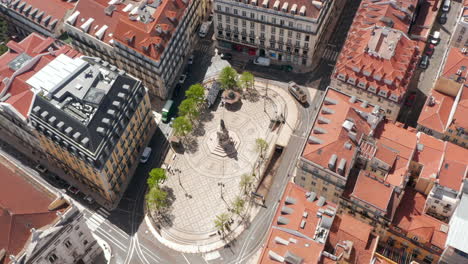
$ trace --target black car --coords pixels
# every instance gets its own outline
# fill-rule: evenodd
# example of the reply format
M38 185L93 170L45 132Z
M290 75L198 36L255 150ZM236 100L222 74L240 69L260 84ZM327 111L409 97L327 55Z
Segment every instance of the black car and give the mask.
M443 12L439 17L439 23L443 25L444 24L447 22L447 17L448 19L447 15L448 16L446 12Z
M422 56L420 63L420 68L424 69L428 69L427 68L429 64L429 57L427 55L423 55L425 56Z
M226 60L231 60L232 58L232 54L230 53L222 53L221 55L221 59Z

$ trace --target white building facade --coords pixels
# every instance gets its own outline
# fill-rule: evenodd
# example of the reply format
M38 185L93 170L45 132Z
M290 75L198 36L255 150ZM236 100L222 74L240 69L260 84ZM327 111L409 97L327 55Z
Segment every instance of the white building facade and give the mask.
M219 47L241 51L252 55L270 58L277 64L290 64L299 69L314 66L318 63L327 41L331 34L345 2L344 0L332 1L327 0L306 2L295 0L283 1L275 0L214 0L214 31Z
M451 45L458 48L468 47L468 6L464 6L461 11L461 13L459 17L458 18L454 33L453 34L451 42Z

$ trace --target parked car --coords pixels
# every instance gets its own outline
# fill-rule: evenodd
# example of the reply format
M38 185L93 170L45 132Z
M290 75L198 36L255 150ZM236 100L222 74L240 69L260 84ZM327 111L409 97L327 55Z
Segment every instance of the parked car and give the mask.
M411 92L406 99L405 104L407 106L412 106L416 98L416 92Z
M149 147L145 147L145 148L142 155L140 159L140 162L144 164L145 163L147 162L152 152L152 149Z
M295 82L291 81L290 83L289 81L288 89L291 94L300 102L302 103L306 103L307 101L307 96L303 89L298 85Z
M440 42L440 31L435 31L432 36L430 40L430 43L436 45Z
M192 53L189 57L188 62L189 65L193 64L194 56Z
M424 69L428 69L427 68L429 64L429 57L427 55L423 55L420 62L420 68Z
M257 65L265 66L269 66L270 64L270 59L262 57L258 57L254 59L253 63Z
M78 195L79 191L76 187L70 185L67 190L71 193L76 195L77 193Z
M426 49L425 54L429 56L433 56L432 55L434 51L435 46L432 44L428 44L430 45L427 45Z
M84 199L87 203L91 205L91 204L95 204L93 203L95 202L93 198L87 195L87 196L84 197Z
M449 12L451 4L451 0L445 0L443 3L442 7L442 11L445 12Z
M232 54L230 53L222 53L220 57L222 58L220 59L227 60L231 60L232 58Z
M446 14L445 12L443 13L439 16L439 23L442 25L446 23L448 18L447 12Z
M182 74L179 79L179 83L182 84L184 83L187 77L187 75L186 74Z

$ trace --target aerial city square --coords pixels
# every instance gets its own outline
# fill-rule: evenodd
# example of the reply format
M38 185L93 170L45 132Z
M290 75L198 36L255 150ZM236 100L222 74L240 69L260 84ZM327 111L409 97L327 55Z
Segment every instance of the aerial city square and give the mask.
M468 264L468 31L468 0L0 0L0 264L331 264Z

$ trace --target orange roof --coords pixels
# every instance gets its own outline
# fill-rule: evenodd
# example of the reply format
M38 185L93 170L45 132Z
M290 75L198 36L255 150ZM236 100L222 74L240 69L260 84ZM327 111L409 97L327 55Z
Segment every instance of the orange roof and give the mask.
M337 91L332 89L328 89L325 95L325 99L319 109L318 115L311 130L309 140L306 144L302 153L302 157L326 168L331 157L335 154L337 155L336 168L342 159L346 160L346 175L350 168L351 160L353 159L356 149L356 144L350 138L347 130L342 126L346 120L354 120L354 127L356 130L356 138L358 141L362 134L369 134L371 127L359 114L356 110L365 112L369 112L373 109L369 107L365 108L361 107L361 102L357 100L354 104L350 102L350 97Z
M393 191L393 187L390 186L378 181L375 175L373 175L366 171L361 170L358 176L358 178L353 191L351 197L362 201L372 206L381 211L386 213L390 201L392 197Z
M428 179L432 177L435 178L441 165L443 154L445 147L446 143L441 140L435 138L424 133L418 133L418 143L420 147L416 152L413 158L414 161L417 162L423 166L421 171L418 177Z
M377 142L377 150L375 154L375 157L381 161L389 165L389 166L393 166L394 162L398 155L396 151L395 151L383 144L379 142Z
M402 230L406 233L410 232L412 234L424 239L433 245L443 249L447 235L445 232L441 231L441 228L444 223L424 214L424 206L426 201L426 197L412 189L407 188L394 217L393 224Z
M21 0L17 2L15 1L10 1L8 7L17 12L21 15L29 20L29 21L49 30L53 31L66 16L68 12L72 10L75 4L74 2L70 2L61 0L50 0L46 1L40 0ZM28 9L28 13L24 11Z
M352 252L348 263L358 264L363 263L370 263L371 260L374 254L375 249L378 242L378 238L371 234L372 226L360 221L353 217L347 214L336 216L329 235L329 239L327 243L327 252L333 253L337 256L344 251L341 247L337 247L338 243L342 245L345 241L349 241L353 242L352 247ZM324 258L322 263L336 263L336 262L328 258ZM342 252L333 252L338 250Z
M177 27L182 20L188 4L184 4L184 0L175 0L171 1L161 1L157 8L149 7L142 9L147 11L139 11L139 14L133 14L129 13L129 16L120 16L114 35L115 40L128 47L146 56L158 61L159 60ZM149 17L145 18L148 22L144 23L140 20L149 14ZM132 37L128 37L128 32L132 32ZM156 0L149 0L148 4L152 3ZM190 2L195 0L189 0Z
M451 110L454 103L454 97L447 95L433 89L430 96L428 97L427 101L422 110L418 120L418 124L438 132L440 133L444 133L447 123L449 119Z
M22 251L26 244L31 234L31 228L39 229L52 223L58 218L55 211L49 211L48 206L54 200L51 196L25 179L23 175L18 174L15 169L11 164L7 164L3 160L0 164L0 181L1 179L0 189L0 247L6 250L6 257L1 263L10 263L9 255L16 255Z
M393 95L393 100L399 102L407 90L407 87L415 69L420 55L418 43L408 38L407 34L417 0L380 3L369 0L364 0L359 7L341 52L338 58L333 77L348 83L353 82L359 87L366 90L370 88L375 89L375 93L387 98ZM407 15L402 10L408 11ZM379 94L381 90L383 94Z
M321 257L321 253L324 249L324 245L313 240L314 238L317 226L320 224L321 218L316 216L319 209L323 209L332 208L336 211L336 205L327 202L324 206L317 206L317 200L314 202L307 201L306 195L307 191L301 187L289 181L270 228L269 234L263 248L259 263L279 263L271 258L269 254L276 254L282 257L286 256L288 252L303 259L303 263L318 263ZM286 218L288 223L284 224L278 224L279 217ZM294 204L288 204L284 202L288 199L295 199ZM304 219L306 222L304 228L299 227ZM304 236L299 236L293 235L293 232L299 232ZM308 213L308 217L304 218L304 213ZM282 210L289 210L289 213L282 212ZM281 229L273 228L273 226L281 227ZM287 241L287 243L282 243L278 241ZM291 243L291 239L297 240ZM290 232L283 231L288 229ZM329 217L325 215L321 217Z
M441 165L439 176L438 180L440 185L450 188L458 192L461 189L463 181L467 176L468 170L468 150L454 144L446 142L445 152L444 159Z
M444 67L443 67L441 75L447 78L455 81L464 82L468 84L466 79L468 72L468 54L461 53L461 49L453 47L451 47L446 58Z
M87 22L91 18L95 20L90 24L86 33L108 44L112 44L111 41L113 39L113 35L115 31L120 17L126 16L125 12L122 11L126 5L125 3L117 4L113 5L116 9L109 14L111 15L106 14L105 10L109 5L107 0L80 0L77 5L75 9L74 13L79 12L78 16L76 18L73 22L69 23L73 26L78 30L83 31L80 27ZM104 32L101 37L96 37L96 33L100 30L102 31L103 26L105 28Z
M313 2L308 0L278 0L279 3L278 7L278 11L274 11L274 5L276 1L270 1L270 2L267 8L275 12L284 12L289 15L291 15L291 10L293 5L297 5L296 12L298 17L304 17L299 15L298 14L302 7L304 7L306 11L305 12L305 17L317 19L320 17L321 10L325 10L322 6L327 4L325 0L318 0ZM262 1L258 1L254 8L262 10L265 9L262 4ZM285 3L288 3L286 11L282 10Z
M55 51L55 55L46 55L41 57L36 64L27 71L15 77L12 81L6 92L6 87L5 81L0 83L0 90L6 94L8 93L11 95L4 102L13 106L19 114L26 118L28 114L32 102L33 94L29 86L26 82L33 75L54 59L58 55L63 54L70 55L73 51L70 46L63 45L61 46L57 46L52 38L45 38L35 33L33 33L18 43L11 41L7 43L9 51L0 56L0 79L11 78L16 70L9 64L12 64L23 57L26 57L26 61L40 54L46 53L50 47ZM74 52L72 56L78 56L78 52Z

